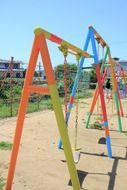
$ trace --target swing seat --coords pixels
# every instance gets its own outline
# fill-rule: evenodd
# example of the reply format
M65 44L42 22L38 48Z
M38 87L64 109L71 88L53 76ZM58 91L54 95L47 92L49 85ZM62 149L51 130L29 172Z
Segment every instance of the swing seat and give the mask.
M77 164L78 164L78 163L80 159L80 150L75 150L77 151L73 152L74 163Z
M79 147L75 148L73 148L73 153L74 163L77 164L79 162L81 153L80 150L82 149Z
M81 150L81 147L75 147L77 148L72 148L73 151L77 151Z

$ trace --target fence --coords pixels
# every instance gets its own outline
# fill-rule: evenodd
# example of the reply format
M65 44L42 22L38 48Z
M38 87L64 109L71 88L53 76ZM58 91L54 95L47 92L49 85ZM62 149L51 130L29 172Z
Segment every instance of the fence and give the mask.
M23 84L24 79L16 79L10 78L12 79L6 78L6 81L0 83L2 84L0 90L0 119L2 118L16 116L18 112L18 109L20 101ZM28 108L27 109L27 113L44 110L45 109L52 109L52 104L49 96L47 95L41 95L33 93L30 97L29 100ZM79 91L78 96L79 98L83 97L89 97L90 93L89 90L90 82L89 75L86 73L85 73L79 82L78 93ZM61 77L62 79L58 79L57 81L58 91L61 98L61 103L63 103L64 91L64 85L63 78ZM74 75L70 82L70 77L67 81L68 85L69 83L68 98L70 95L73 84L73 80L74 82L75 75ZM40 80L40 78L37 77L32 81L36 84L43 85L47 84L45 80Z

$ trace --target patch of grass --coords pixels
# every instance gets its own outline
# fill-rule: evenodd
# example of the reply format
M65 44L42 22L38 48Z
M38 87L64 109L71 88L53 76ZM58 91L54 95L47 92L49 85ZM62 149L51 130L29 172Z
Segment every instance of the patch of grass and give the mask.
M17 116L18 111L19 107L20 97L18 96L13 102L11 108L11 105L9 101L9 99L4 99L0 98L0 119L3 118L14 116ZM48 109L52 110L53 108L52 101L51 103L51 98L46 96L42 97L41 97L39 101L38 100L37 96L33 97L31 98L33 99L29 99L29 103L27 109L27 113L30 113L42 110ZM83 98L91 97L91 91L87 90L89 91L85 91L85 93L79 93L78 95L78 99L83 99L81 98L85 99ZM60 97L61 104L65 103L64 102L64 98L62 97ZM85 102L81 101L81 103L84 105L89 103ZM18 91L17 94L19 94ZM77 99L77 97L74 98Z
M51 100L50 98L48 99L42 99L39 103L39 104L38 106L38 102L29 102L27 109L27 113L30 113L35 112L41 110L49 109L53 109L52 102L51 104ZM10 117L11 116L10 109L10 104L8 104L3 102L1 103L0 101L0 118ZM16 116L18 112L19 105L19 101L15 102L13 102L12 109L12 116Z
M12 144L8 142L2 141L0 143L0 149L3 150L11 150L12 146Z
M3 190L3 188L5 184L5 180L0 174L0 190Z
M10 104L6 103L2 102L4 103L0 103L0 118L10 117L11 115L11 110L10 112L11 107L10 109ZM19 104L18 100L17 102L14 102L12 106L12 116L13 116L17 115Z
M42 106L42 109L51 109L52 110L53 109L53 105L52 104L51 99L47 99L47 100L41 102L40 105L40 109Z

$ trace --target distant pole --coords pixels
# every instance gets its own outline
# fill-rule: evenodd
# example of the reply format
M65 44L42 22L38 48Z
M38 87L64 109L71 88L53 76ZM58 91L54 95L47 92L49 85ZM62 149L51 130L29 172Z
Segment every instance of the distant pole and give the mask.
M39 60L38 71L38 79L40 85L41 77L41 62ZM37 101L38 99L37 104L37 108L39 111L40 105L40 94L38 94L38 98Z
M10 68L10 115L12 118L13 114L13 95L14 97L13 90L13 80L14 74L13 76L13 71L14 67L13 69L14 65L14 57L11 57Z

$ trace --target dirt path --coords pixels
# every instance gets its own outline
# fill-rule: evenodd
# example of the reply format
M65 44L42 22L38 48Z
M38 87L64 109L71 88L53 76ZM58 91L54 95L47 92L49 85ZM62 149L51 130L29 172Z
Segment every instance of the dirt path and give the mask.
M24 127L16 169L13 186L13 190L71 190L72 188L69 182L70 178L67 167L63 151L57 149L57 142L59 136L54 113L55 112L47 110L42 112L38 112L26 115ZM115 107L113 112L111 103L107 104L109 116L109 123L112 147L113 157L112 159L108 159L107 152L105 144L98 144L98 140L102 137L104 137L104 130L85 129L85 121L87 117L87 112L88 112L91 99L87 99L84 101L80 101L79 117L78 138L78 146L81 147L81 157L79 162L76 166L78 171L83 190L127 190L127 136L125 132L120 134L117 130L118 128L117 117L115 113ZM0 141L8 141L12 142L16 123L16 118L11 118L9 119L0 120ZM0 172L2 175L6 179L10 156L10 151L0 151ZM70 120L69 125L69 135L73 147L74 143L75 117L74 113L75 109L73 109ZM127 132L127 117L122 119L123 126L123 130ZM92 120L96 119L96 115L94 113Z

